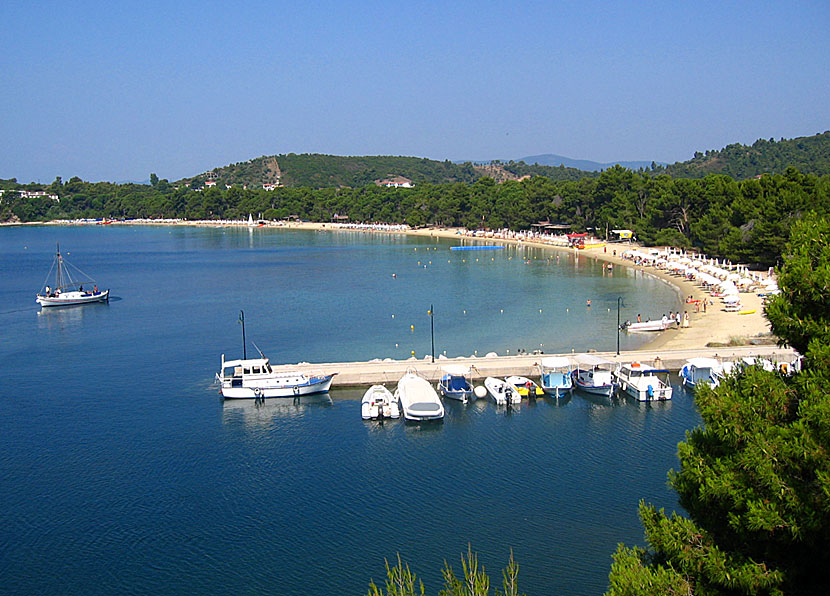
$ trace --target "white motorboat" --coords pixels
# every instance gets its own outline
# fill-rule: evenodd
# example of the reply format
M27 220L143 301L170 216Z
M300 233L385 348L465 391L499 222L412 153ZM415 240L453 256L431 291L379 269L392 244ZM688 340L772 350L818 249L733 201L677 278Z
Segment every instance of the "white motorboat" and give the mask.
M485 387L490 395L498 405L517 404L521 403L521 396L514 386L501 379L493 377L487 377L484 382Z
M625 331L632 332L657 332L676 327L678 322L674 319L670 319L665 317L659 320L638 322L635 323L627 322L621 326Z
M437 387L439 393L445 397L453 399L459 400L465 403L474 395L472 386L470 379L472 373L470 366L454 365L447 365L442 367L444 373L439 380Z
M544 392L541 387L529 378L521 376L509 376L504 380L508 383L514 386L518 392L522 397L530 397L543 396Z
M68 263L62 255L58 244L55 258L47 276L47 281L54 270L55 274L54 287L44 284L43 290L36 295L36 302L44 307L67 306L109 301L109 290L99 291L95 281L78 269ZM83 284L87 284L92 290L84 290Z
M435 390L429 382L418 374L413 368L408 368L405 374L399 381L394 395L400 402L405 420L412 421L427 421L444 419L444 408Z
M708 384L713 388L718 386L722 367L721 363L717 360L712 358L691 358L686 361L680 372L681 377L685 386L693 388L700 384Z
M574 384L577 389L588 393L610 397L614 394L615 384L613 372L617 365L613 362L591 354L580 354L575 357L576 367L572 374Z
M618 388L638 401L660 401L672 399L672 388L668 382L669 371L664 369L656 369L649 365L638 362L623 365L614 372ZM664 379L659 378L660 373L664 375Z
M540 376L541 386L545 393L558 397L572 391L573 386L572 373L573 367L569 359L565 357L558 356L556 357L549 357L541 359L540 370Z
M227 399L261 399L279 397L294 397L329 391L335 373L324 375L312 375L301 372L274 372L268 358L226 360L222 353L221 362L221 372L216 374L222 396Z
M372 385L364 394L362 399L361 410L363 420L388 418L395 419L400 418L400 411L398 402L394 397L391 391L382 385Z

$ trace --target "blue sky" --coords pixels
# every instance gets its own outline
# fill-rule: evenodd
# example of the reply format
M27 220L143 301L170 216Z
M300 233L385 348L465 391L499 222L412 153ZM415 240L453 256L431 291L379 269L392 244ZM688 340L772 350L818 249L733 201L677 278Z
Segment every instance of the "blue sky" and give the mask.
M547 152L594 161L635 160L682 161L698 150L718 149L730 143L810 135L830 129L830 6L829 2L485 2L169 2L27 2L11 0L0 5L4 30L0 37L0 178L47 182L76 175L86 180L147 180L151 171L171 180L262 155L311 152L344 155L410 155L441 159L513 159Z

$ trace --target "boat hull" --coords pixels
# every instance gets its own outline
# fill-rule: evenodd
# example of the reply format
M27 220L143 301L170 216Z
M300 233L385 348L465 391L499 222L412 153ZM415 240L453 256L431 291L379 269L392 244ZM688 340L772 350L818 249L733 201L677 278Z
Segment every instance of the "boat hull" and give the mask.
M232 386L226 382L222 384L220 391L224 399L259 399L279 397L294 397L326 392L330 389L334 375L325 375L327 376L305 378L303 382L297 383L280 383L276 379L266 383L258 384L254 386Z
M404 419L411 422L421 422L444 419L444 409L436 392L430 383L415 373L407 372L398 383L395 395L400 402L403 413Z
M58 296L49 296L37 295L36 302L43 307L50 307L69 306L92 303L104 302L108 302L109 298L109 290L91 294L81 292L66 292Z

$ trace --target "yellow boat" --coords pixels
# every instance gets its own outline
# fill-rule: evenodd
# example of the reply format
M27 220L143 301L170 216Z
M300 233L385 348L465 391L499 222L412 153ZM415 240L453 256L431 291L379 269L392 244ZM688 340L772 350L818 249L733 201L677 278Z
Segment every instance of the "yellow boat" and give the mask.
M737 314L742 315L746 315L753 314L757 311L754 309L752 310L741 311Z

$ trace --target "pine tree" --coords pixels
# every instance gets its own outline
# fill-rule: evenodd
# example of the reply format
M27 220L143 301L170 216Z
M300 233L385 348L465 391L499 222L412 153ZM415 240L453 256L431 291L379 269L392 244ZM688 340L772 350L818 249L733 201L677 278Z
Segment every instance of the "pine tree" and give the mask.
M774 333L805 356L803 371L792 377L751 367L728 379L716 389L699 388L695 398L705 426L688 433L685 441L679 445L680 471L670 473L670 481L689 517L670 515L641 502L640 515L650 549L619 547L611 567L609 596L660 594L739 595L826 594L830 585L830 356L830 221L811 215L794 226L778 281L782 292L765 309Z

